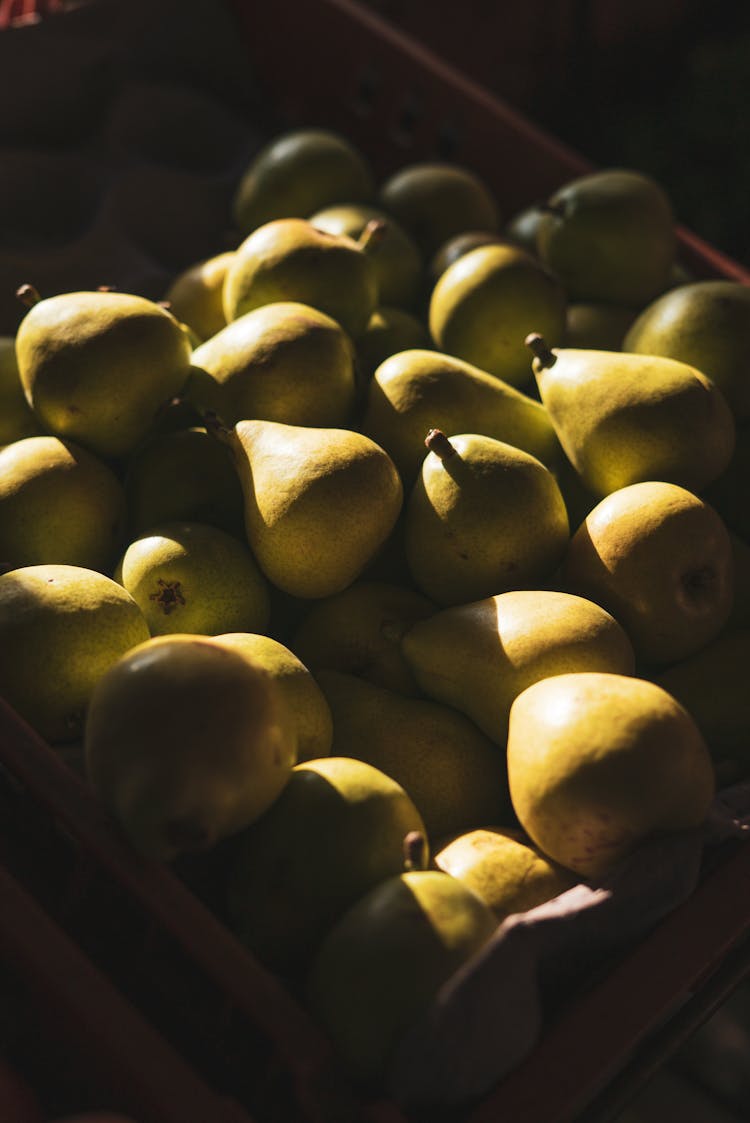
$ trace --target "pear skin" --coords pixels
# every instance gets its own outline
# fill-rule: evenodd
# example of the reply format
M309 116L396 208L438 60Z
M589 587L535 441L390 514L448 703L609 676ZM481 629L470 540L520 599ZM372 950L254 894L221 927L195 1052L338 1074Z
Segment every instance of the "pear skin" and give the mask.
M0 447L29 436L35 436L42 433L42 429L26 399L20 379L15 351L15 340L13 336L0 336Z
M204 341L219 332L227 324L223 307L223 287L228 267L233 258L233 251L226 251L189 266L174 277L165 294L165 298L175 316L190 327L200 341Z

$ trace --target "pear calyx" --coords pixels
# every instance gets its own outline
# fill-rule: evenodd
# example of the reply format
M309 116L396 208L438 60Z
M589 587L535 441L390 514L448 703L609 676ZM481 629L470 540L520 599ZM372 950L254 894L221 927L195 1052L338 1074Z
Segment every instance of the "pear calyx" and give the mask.
M546 342L543 336L535 332L527 334L524 343L533 353L543 367L547 369L551 368L556 361L556 356Z
M442 430L435 428L429 430L424 442L425 446L432 452L439 457L440 461L445 461L456 454L456 449Z
M428 852L427 841L424 833L418 830L412 830L405 835L403 843L404 867L406 872L426 870L428 862Z
M42 298L35 286L29 283L23 283L16 291L15 295L26 307L31 308L40 302Z

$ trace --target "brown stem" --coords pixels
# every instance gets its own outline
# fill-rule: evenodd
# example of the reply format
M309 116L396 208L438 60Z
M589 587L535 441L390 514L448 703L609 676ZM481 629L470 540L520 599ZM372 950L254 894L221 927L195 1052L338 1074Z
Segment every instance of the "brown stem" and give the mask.
M31 283L24 283L16 291L15 295L26 307L30 308L39 303L42 299L37 289Z
M415 830L407 833L403 842L404 866L406 871L420 871L427 869L428 855L428 850L426 837L421 831Z
M443 461L448 459L456 454L456 451L443 431L434 427L428 433L424 442L426 447Z
M525 337L525 344L533 353L544 368L550 368L556 363L556 356L550 348L541 334L537 333L531 333Z
M372 218L367 223L360 234L357 240L361 249L366 250L374 247L383 240L388 226L387 222L383 219L379 218Z

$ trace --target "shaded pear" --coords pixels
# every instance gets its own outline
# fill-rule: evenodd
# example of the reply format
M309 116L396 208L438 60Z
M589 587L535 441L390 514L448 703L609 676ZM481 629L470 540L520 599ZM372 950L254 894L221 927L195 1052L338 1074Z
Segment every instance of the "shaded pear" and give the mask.
M748 491L750 487L750 422L744 422L737 425L735 446L731 457L726 467L702 492L702 496L715 507L726 523L736 533L750 543L750 506L747 501Z
M623 343L627 333L638 314L638 310L615 304L606 304L592 301L588 302L569 302L566 312L565 343L567 347L592 349L612 351L629 350Z
M151 638L120 658L98 682L91 699L85 730L86 770L93 789L139 853L168 862L181 853L205 849L249 826L276 800L287 783L296 759L296 734L289 710L276 681L257 663L206 636L174 635Z
M514 588L534 586L553 575L570 541L566 505L553 473L539 460L515 446L478 434L458 434L449 438L440 430L432 429L424 442L428 450L419 476L410 493L405 512L405 548L410 571L418 588L440 605L466 603Z
M526 340L534 354L533 367L540 394L566 454L587 489L600 497L627 485L646 480L665 480L699 492L725 471L735 447L735 424L726 400L716 385L698 370L671 358L572 348L549 348L541 336L533 332Z
M0 336L0 447L26 437L39 435L42 431L40 424L27 402L19 374L15 350L15 336Z
M230 924L237 936L265 963L285 974L298 975L309 963L325 934L350 905L383 881L399 873L403 866L403 839L410 831L425 832L420 813L401 786L377 768L349 757L330 756L296 765L282 794L269 809L238 838L228 873L227 906Z
M356 348L357 362L364 379L369 380L381 363L396 353L411 349L429 349L433 344L427 327L422 319L415 314L403 308L381 305L372 314L364 331L358 339Z
M301 598L325 597L341 591L355 580L388 537L398 517L404 497L400 477L389 455L370 438L351 430L284 425L275 422L247 420L219 433L231 447L244 493L246 534L253 554L269 580L281 590Z
M487 184L474 172L460 165L450 162L423 161L402 166L390 175L381 185L378 197L380 206L399 221L416 241L426 260L450 238L467 230L497 231L499 222L497 203Z
M431 289L448 267L468 252L480 246L517 244L512 238L498 232L475 230L466 230L451 237L437 249L430 260L428 274Z
M513 818L508 796L504 753L461 712L430 699L408 697L349 674L321 668L316 675L330 706L333 718L333 755L351 755L382 770L405 788L422 815L429 838L437 838L487 822L510 822Z
M705 741L692 717L666 690L644 679L608 673L581 672L553 676L530 686L515 699L510 714L507 753L511 798L521 826L544 854L564 867L588 878L600 878L650 836L697 828L704 823L715 794L714 769Z
M443 610L414 625L403 637L402 650L424 694L466 713L497 745L506 745L508 712L515 697L531 683L549 676L573 671L596 670L632 674L635 668L633 649L627 634L614 617L589 599L553 590L516 590Z
M533 455L549 466L559 458L560 448L551 420L541 403L491 375L453 356L431 350L413 349L392 355L377 368L368 388L361 429L386 449L396 464L405 483L411 484L417 476L425 455L424 438L429 429L437 427L448 433L481 433L516 446Z
M227 426L244 419L260 419L298 425L333 426L347 424L352 412L355 398L354 349L350 338L336 321L316 308L293 301L280 301L253 309L233 321L193 351L191 375L184 394L200 412L213 411Z
M181 321L189 325L200 341L206 340L221 330L226 324L223 303L223 287L228 266L233 259L233 251L225 251L191 265L176 275L166 290L165 297L174 315Z

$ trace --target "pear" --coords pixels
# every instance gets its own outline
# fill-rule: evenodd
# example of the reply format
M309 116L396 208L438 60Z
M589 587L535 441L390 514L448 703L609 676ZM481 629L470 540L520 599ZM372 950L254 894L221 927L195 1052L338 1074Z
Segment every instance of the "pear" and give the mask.
M26 437L38 435L42 432L39 422L27 402L20 379L15 350L15 336L0 336L0 447Z
M328 701L333 719L333 755L350 755L381 769L405 789L422 815L429 839L443 836L489 821L507 822L513 819L508 798L504 753L461 712L429 699L408 697L347 673L322 669L317 672L317 680Z
M53 743L77 740L81 733L90 696L98 680L119 657L149 637L148 626L136 602L117 582L97 571L61 564L23 566L0 575L0 693L42 737Z
M293 426L267 421L245 420L222 434L232 449L244 493L246 533L252 551L264 573L277 588L296 597L316 599L340 592L355 580L388 537L402 508L403 490L399 474L387 453L368 437L350 430Z
M219 634L217 640L241 653L246 653L266 670L278 683L294 719L297 735L297 762L302 762L327 756L331 751L333 734L331 710L325 696L310 670L291 650L278 640L264 634L243 632Z
M679 361L663 357L575 348L550 349L537 333L530 334L526 342L534 354L533 367L541 397L564 450L586 488L600 498L624 486L646 480L666 480L698 492L722 474L729 463L735 446L735 424L729 407L719 388L699 370Z
M418 474L425 456L424 437L430 428L439 427L446 433L481 433L516 446L535 456L549 466L560 457L560 447L550 418L540 402L476 367L453 356L432 350L412 349L391 356L378 367L368 388L361 429L385 448L394 460L405 483L412 484Z
M223 293L224 312L228 323L258 307L279 301L292 301L310 305L331 316L354 340L362 333L379 300L376 271L371 258L360 243L346 236L329 234L318 229L305 219L287 218L269 222L255 229L238 247L226 275Z
M536 329L556 345L563 344L565 335L566 295L557 277L526 251L518 247L497 244L477 247L463 255L443 272L432 290L428 312L430 332L439 350L452 354L516 387L523 387L531 381L532 373L524 340L529 332Z
M205 427L198 425L154 433L130 455L125 465L124 485L127 507L129 538L134 538L153 527L166 522L196 522L214 525L244 541L244 510L241 486L228 450L206 431Z
M365 380L369 381L379 365L395 353L410 349L428 349L432 347L432 341L427 326L419 316L406 309L381 304L373 312L364 331L357 340L356 351L357 364Z
M493 245L516 245L513 239L497 232L474 230L466 230L451 237L439 247L430 260L428 272L431 287L432 288L448 267L468 252L480 246Z
M553 193L545 205L537 230L537 248L540 258L560 279L570 300L590 300L641 307L667 288L675 258L677 242L675 219L667 192L652 178L632 169L606 168L585 174L565 183Z
M218 333L226 324L223 305L223 287L228 267L234 256L234 251L225 251L195 263L178 273L172 280L165 293L165 298L175 316L190 327L201 342Z
M232 207L235 222L243 233L248 234L261 225L276 218L293 217L305 218L322 208L333 204L366 201L375 194L372 173L364 156L347 138L332 130L316 128L299 128L288 130L276 136L255 153L242 175L235 191Z
M535 256L538 254L537 243L538 229L545 210L546 203L542 202L532 202L513 213L503 227L503 231L506 236Z
M402 640L402 651L425 695L466 713L497 745L506 745L508 712L516 695L540 678L573 671L596 670L630 674L636 669L632 646L622 626L600 606L583 597L554 590L516 590L445 609L412 626Z
M51 436L30 436L0 448L0 558L14 567L50 563L59 563L109 572L120 549L124 529L126 501L122 484L108 464L76 443Z
M577 672L547 678L528 687L514 701L510 715L507 752L511 798L521 826L544 854L564 867L591 879L603 876L646 839L656 835L697 828L704 823L715 794L714 770L708 748L693 718L666 690L654 683L636 677L596 672Z
M266 964L288 975L298 975L306 968L326 932L352 903L383 881L399 873L403 866L403 839L410 831L425 832L422 817L401 786L377 768L349 757L329 756L296 765L283 792L266 813L248 828L237 841L228 872L227 907L230 925L241 940Z
M737 425L735 446L730 460L723 472L702 491L702 497L711 503L734 532L750 543L750 507L747 502L748 489L750 485L750 422L742 422Z
M478 434L459 434L448 438L441 430L432 429L424 442L429 451L409 497L405 514L405 548L410 571L418 588L439 605L466 603L514 588L534 586L550 577L561 560L570 538L566 504L553 474L538 459L512 445Z
M208 524L174 522L153 527L128 545L116 567L115 576L140 607L152 636L174 633L216 635L223 632L266 630L270 620L270 601L267 583L246 544L226 532Z
M747 355L750 348L750 286L735 281L714 279L682 284L661 295L642 310L624 338L623 349L635 353L666 356L686 363L699 369L716 384L724 394L737 420L750 420L750 381L746 376Z
M299 658L315 673L325 668L355 675L375 684L406 695L419 693L414 677L401 652L401 639L410 626L433 613L437 608L430 600L411 588L380 581L358 579L341 592L313 603L297 625L292 635L290 645Z
M646 664L664 664L687 657L712 640L726 624L733 607L733 551L727 528L715 510L692 492L665 481L646 481L617 490L599 502L572 536L562 567L562 582L567 589L599 603L617 619L629 635L638 659Z
M496 231L499 223L497 203L487 184L475 172L455 163L444 161L424 161L405 165L393 172L381 185L378 196L379 206L396 218L415 240L426 260L436 252L450 237L468 230Z
M622 305L579 301L569 303L566 311L565 346L575 348L585 348L610 351L631 350L623 345L628 331L638 315L638 310Z
M124 655L100 678L92 695L85 727L86 770L93 791L118 822L135 849L150 858L169 862L182 853L209 848L248 826L276 800L288 781L296 759L296 736L292 716L276 682L259 664L207 636L175 635L151 638Z
M354 347L349 337L334 319L317 309L295 301L280 301L254 309L234 320L193 352L191 376L184 395L201 411L215 412L227 426L244 419L262 419L290 424L316 426L343 426L349 421L355 400Z
M519 828L478 827L446 840L435 853L433 861L438 868L463 882L487 904L499 923L509 915L531 909L557 896L573 886L578 880L572 873L546 857Z
M347 203L324 208L308 216L310 223L319 229L332 234L348 236L356 241L361 240L366 253L371 257L376 275L380 303L389 306L412 308L418 296L422 274L422 258L415 241L399 223L380 208L358 203Z
M381 883L354 903L330 930L316 953L307 979L306 994L309 1007L325 1029L356 1082L381 1087L390 1060L404 1036L427 1010L443 984L484 947L496 928L495 916L483 901L459 880L439 870L412 868Z
M160 405L179 393L188 378L191 349L186 333L168 310L142 297L113 291L69 292L36 301L23 318L15 338L20 378L27 398L42 426L55 435L78 442L106 459L128 454L145 435Z

